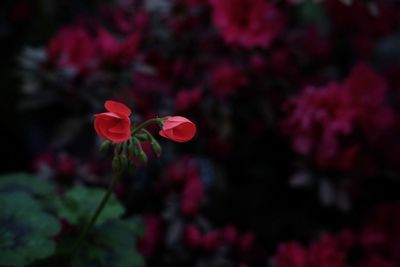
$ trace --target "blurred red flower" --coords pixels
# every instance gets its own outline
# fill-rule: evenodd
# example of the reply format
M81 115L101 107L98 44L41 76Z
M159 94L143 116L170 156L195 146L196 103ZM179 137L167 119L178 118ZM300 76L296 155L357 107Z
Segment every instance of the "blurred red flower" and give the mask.
M191 216L195 215L198 213L202 198L203 198L204 194L204 187L202 182L200 178L198 177L192 177L194 178L188 180L184 188L182 195L181 206L181 210L184 215Z
M70 26L62 29L54 36L48 45L47 50L47 59L49 64L60 70L68 70L77 75L84 74L93 69L97 65L96 58L96 46L92 39L83 27L75 26Z
M285 23L285 19L281 12L271 3L265 0L210 0L213 10L213 19L215 27L217 28L227 44L235 45L239 45L246 48L261 47L265 48L269 47L272 41L280 34L284 27Z
M124 66L129 64L133 60L137 53L140 43L141 37L140 33L136 32L130 35L126 39L118 40L111 35L106 29L100 28L97 34L97 41L99 48L99 53L101 60L105 63Z
M350 138L353 134L361 134L365 142L372 146L384 133L394 125L394 111L385 104L387 88L385 80L368 66L364 64L358 64L353 68L349 77L342 83L333 82L321 88L317 88L310 86L306 87L301 95L291 98L286 105L289 115L283 122L284 131L291 135L294 149L299 153L306 156L314 156L318 166L322 168L331 168L341 170L347 170L355 165L357 160L362 163L362 157L360 150L360 144ZM346 137L350 140L345 144L342 140Z
M216 96L220 98L224 98L232 94L241 87L246 85L248 81L246 77L240 69L236 66L228 62L224 62L216 66L212 69L211 76L211 84L213 92Z
M309 267L308 260L308 253L306 249L300 244L294 241L285 244L281 244L278 249L278 251L274 259L275 261L276 267Z

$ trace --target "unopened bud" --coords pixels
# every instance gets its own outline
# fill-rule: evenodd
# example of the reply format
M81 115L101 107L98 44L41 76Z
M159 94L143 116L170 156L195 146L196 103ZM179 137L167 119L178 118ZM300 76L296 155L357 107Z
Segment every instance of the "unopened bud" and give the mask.
M162 149L159 143L153 138L150 143L153 151L156 155L158 158L159 156L160 158Z
M158 157L160 157L162 149L160 145L156 139L153 136L150 132L144 129L143 132L146 136L146 140L148 140L149 141L153 151L156 155Z
M139 146L138 150L139 154L138 157L142 163L146 165L148 162L148 158L146 154L143 150L141 146Z
M112 162L112 167L115 172L121 172L121 163L119 155L114 155Z
M111 148L112 144L112 142L107 140L103 142L100 147L100 151L102 152L106 152Z

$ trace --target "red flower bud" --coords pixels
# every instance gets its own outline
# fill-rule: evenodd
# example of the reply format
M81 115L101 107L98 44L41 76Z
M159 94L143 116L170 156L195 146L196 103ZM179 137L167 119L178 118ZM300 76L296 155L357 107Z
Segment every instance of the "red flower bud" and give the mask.
M170 117L163 122L163 126L159 133L162 136L171 140L178 142L186 142L192 139L194 136L196 132L196 125L192 122L186 118L179 116L172 116L174 117Z
M110 112L95 114L95 118L94 125L96 132L103 138L111 141L115 143L121 143L129 139L131 135L130 126L131 122L129 117L131 113L131 111L128 107L121 103L114 101L105 101L105 108Z

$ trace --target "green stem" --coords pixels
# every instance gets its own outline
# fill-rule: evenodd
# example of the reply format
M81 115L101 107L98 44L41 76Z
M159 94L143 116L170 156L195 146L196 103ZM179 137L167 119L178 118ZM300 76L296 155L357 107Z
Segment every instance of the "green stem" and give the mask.
M72 258L76 255L80 248L83 242L87 235L95 224L95 223L102 211L106 205L113 192L113 190L115 187L120 176L119 174L116 174L113 178L111 183L106 193L103 198L89 222L86 226L83 232L81 233L72 253Z
M134 129L132 130L131 134L132 136L136 133L140 131L142 129L153 123L158 122L160 122L166 119L168 117L163 117L165 118L158 118L150 119L144 122L139 125Z

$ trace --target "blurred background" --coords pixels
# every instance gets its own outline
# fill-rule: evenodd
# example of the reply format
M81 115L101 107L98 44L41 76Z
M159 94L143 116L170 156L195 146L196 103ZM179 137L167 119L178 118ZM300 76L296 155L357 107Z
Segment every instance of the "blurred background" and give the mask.
M0 266L62 266L63 244L78 233L78 214L58 207L48 208L40 189L30 189L36 181L52 184L52 200L64 202L74 195L79 200L85 193L74 191L106 188L113 174L110 154L98 152L101 141L93 129L93 114L103 112L105 100L111 99L123 102L133 110L132 122L139 123L150 118L169 115L185 116L196 123L198 131L194 140L184 144L173 143L159 137L156 128L150 129L162 144L162 158L156 158L148 145L145 150L149 155L149 166L139 166L135 175L125 175L117 187L115 200L124 212L114 212L124 220L135 220L135 241L132 247L120 241L106 241L119 249L118 253L103 246L88 256L83 256L71 266L183 266L362 267L400 267L400 112L400 2L395 0L90 0L3 0L0 4L1 157L0 198L0 232L12 233L14 245L7 247L6 237L0 235L0 248L11 252L0 257ZM14 265L12 252L32 237L16 238L27 233L6 220L5 206L14 209L23 205L8 195L19 187L29 190L60 227L50 234L56 248L53 252L41 253L25 248L27 262ZM25 173L23 185L15 186L15 173ZM131 262L133 253L138 261Z

